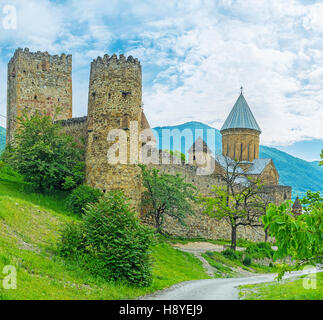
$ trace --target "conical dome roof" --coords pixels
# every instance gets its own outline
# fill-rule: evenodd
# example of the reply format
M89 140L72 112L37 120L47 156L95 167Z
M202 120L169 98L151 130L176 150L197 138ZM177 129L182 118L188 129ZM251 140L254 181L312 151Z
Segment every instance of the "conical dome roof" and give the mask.
M222 130L231 129L250 129L255 130L261 132L261 130L254 117L242 93L242 91L229 115L221 129L222 132Z

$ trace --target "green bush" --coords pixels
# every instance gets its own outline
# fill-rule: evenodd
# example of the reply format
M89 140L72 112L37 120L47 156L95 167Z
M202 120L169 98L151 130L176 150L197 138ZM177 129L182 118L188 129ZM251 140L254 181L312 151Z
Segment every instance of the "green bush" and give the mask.
M274 252L272 249L270 244L265 242L260 242L258 243L252 244L247 247L246 252L248 255L256 259L268 258L272 258L274 253Z
M76 144L72 136L61 133L61 127L59 123L53 123L52 119L48 116L35 115L30 117L18 118L19 124L15 136L15 143L12 145L7 145L5 150L2 155L2 159L7 163L15 170L24 176L25 181L30 183L36 190L43 192L54 190L67 190L75 187L83 182L84 178L84 171L83 152Z
M98 202L99 198L103 196L103 192L101 190L93 188L89 186L85 185L80 185L80 186L73 190L66 200L66 205L67 209L68 209L75 213L84 213L84 211L87 205L93 203L91 204Z
M252 261L251 257L247 255L246 255L243 260L242 263L246 266L250 266Z
M151 270L150 247L153 241L153 229L149 227L142 225L128 205L123 193L115 191L108 193L95 204L88 205L84 212L83 219L79 225L67 225L63 232L61 240L58 246L60 252L62 256L75 259L85 268L95 275L102 277L108 280L122 280L138 286L150 286L152 278Z
M233 260L238 259L238 255L237 255L236 251L232 250L234 249L229 248L225 250L222 253L225 257L230 259Z

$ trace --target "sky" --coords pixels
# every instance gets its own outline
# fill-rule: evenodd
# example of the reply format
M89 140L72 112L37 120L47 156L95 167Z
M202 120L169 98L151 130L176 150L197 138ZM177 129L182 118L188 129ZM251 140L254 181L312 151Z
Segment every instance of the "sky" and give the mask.
M152 127L179 124L189 121L199 121L220 129L239 95L240 87L244 86L244 95L262 131L261 144L288 149L290 153L309 161L318 160L323 143L323 1L305 0L172 0L109 0L55 0L0 0L0 114L5 115L6 107L7 64L16 49L28 47L31 51L47 51L51 54L73 54L73 116L86 116L90 64L92 60L107 53L131 55L140 60L143 72L143 100L145 113ZM5 120L0 117L0 125L5 127ZM12 23L13 9L17 19Z

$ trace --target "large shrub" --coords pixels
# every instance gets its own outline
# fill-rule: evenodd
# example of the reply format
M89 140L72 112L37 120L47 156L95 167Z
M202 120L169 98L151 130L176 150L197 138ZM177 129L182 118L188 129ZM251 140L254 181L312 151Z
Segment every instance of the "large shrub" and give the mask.
M68 197L66 201L66 205L68 209L75 213L84 213L84 211L87 205L93 203L91 204L96 203L103 194L101 190L93 188L89 186L85 185L81 185L74 189Z
M258 243L252 244L247 247L246 252L249 255L255 259L270 258L272 258L274 253L273 249L272 249L270 244L265 242L260 242Z
M67 225L63 233L59 247L61 254L65 257L76 259L83 267L88 269L92 273L108 280L124 280L132 284L139 286L148 286L151 282L151 266L150 253L149 249L153 240L153 230L147 226L141 225L139 219L135 216L135 212L131 210L122 192L115 191L106 194L95 204L90 204L84 211L83 219L79 225Z
M35 115L30 117L20 118L18 127L16 131L15 140L13 144L7 147L3 155L3 159L24 176L26 182L30 182L33 187L41 192L56 189L70 189L81 183L84 178L84 166L83 157L81 149L77 147L72 137L61 133L59 123L53 123L52 119L47 116Z

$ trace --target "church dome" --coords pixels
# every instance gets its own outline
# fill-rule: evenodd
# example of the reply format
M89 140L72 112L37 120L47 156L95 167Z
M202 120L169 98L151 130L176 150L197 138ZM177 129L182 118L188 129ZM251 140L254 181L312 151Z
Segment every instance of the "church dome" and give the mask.
M255 130L261 133L261 130L254 117L242 93L242 91L229 115L221 129L221 131L228 129L250 129Z

